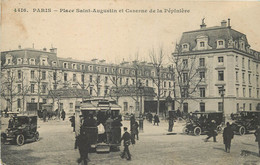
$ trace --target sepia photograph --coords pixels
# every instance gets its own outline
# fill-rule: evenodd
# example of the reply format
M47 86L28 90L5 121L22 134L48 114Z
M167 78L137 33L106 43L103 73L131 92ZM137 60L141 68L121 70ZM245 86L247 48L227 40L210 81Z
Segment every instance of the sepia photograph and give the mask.
M0 98L1 122L1 148L0 165L157 165L260 165L260 29L260 3L256 1L165 1L109 0L86 1L76 0L45 1L35 0L1 0L0 48L1 54Z

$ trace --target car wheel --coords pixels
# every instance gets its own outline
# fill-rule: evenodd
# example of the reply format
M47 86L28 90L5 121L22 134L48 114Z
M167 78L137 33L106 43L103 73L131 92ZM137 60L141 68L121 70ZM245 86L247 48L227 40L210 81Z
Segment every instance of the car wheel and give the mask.
M217 126L217 131L219 134L222 130L222 127L221 126Z
M16 142L18 146L20 146L24 144L25 139L23 135L21 134L16 137Z
M199 127L195 127L194 130L194 134L195 136L199 136L201 133L201 128Z
M38 130L35 134L35 141L39 141L39 133Z
M245 135L246 131L245 127L243 126L242 125L239 129L239 134L242 135L240 136Z
M183 133L186 134L190 133L189 132L187 127L184 127L183 129Z

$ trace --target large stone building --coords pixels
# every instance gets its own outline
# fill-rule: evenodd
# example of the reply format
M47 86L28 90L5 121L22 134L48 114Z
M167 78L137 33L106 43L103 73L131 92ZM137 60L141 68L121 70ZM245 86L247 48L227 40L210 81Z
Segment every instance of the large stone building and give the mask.
M93 97L103 97L116 99L116 95L112 96L110 90L113 87L124 87L133 86L137 89L143 86L153 88L156 94L157 71L152 63L140 62L137 61L129 62L124 61L119 64L110 64L103 60L94 59L90 61L81 61L69 58L61 58L57 56L57 49L53 48L48 51L45 47L43 50L39 50L27 48L23 49L19 45L19 49L9 51L1 52L1 63L2 75L1 80L2 84L1 99L1 110L8 108L9 111L16 111L17 109L26 110L26 102L45 102L54 104L54 110L58 107L57 103L59 102L61 107L72 109L75 105L75 101L80 99L76 96L75 99L68 99L68 97L62 96L53 96L53 93L57 94L58 92L49 92L51 91L69 89L74 88L88 90L89 95ZM168 72L168 68L160 68L161 91L162 89L161 97L163 98L168 96L172 90L172 80ZM125 100L121 106L128 110L130 109L139 110L135 105L131 105ZM154 98L154 93L149 97L149 99ZM54 97L56 100L51 99Z
M250 48L246 35L231 28L230 19L227 21L223 20L219 26L207 27L203 20L199 30L184 32L178 46L173 54L174 58L179 60L179 64L174 66L174 67L178 66L181 71L181 79L179 82L182 86L182 88L176 88L176 90L187 90L186 99L184 98L182 107L184 111L192 111L196 110L203 111L223 111L223 99L224 101L224 110L226 114L243 110L260 110L260 86L259 77L260 69L259 65L260 61L260 53ZM194 72L198 73L197 74L190 83L191 75L195 75ZM176 77L176 86L178 86L178 82ZM191 86L196 86L196 88L189 87ZM222 92L224 87L224 95ZM195 92L192 93L193 88Z

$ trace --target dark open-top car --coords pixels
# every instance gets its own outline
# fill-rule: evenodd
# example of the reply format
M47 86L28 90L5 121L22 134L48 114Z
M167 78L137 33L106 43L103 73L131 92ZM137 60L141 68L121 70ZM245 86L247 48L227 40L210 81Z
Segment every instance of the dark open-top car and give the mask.
M256 130L258 124L259 126L260 124L260 111L241 111L238 116L231 125L232 128L234 132L240 134L240 135L244 135L246 133L250 131Z
M1 142L4 143L8 141L14 142L19 146L24 144L27 139L31 139L37 141L39 140L39 133L37 130L37 116L16 116L9 119L8 128L4 131L6 132L1 133Z
M221 126L223 119L223 112L195 112L191 114L190 114L185 127L183 129L183 133L189 134L190 133L191 133L197 136L201 134L201 133L205 133L208 132L209 128L209 125L212 120L216 120L217 130L220 131L222 130Z

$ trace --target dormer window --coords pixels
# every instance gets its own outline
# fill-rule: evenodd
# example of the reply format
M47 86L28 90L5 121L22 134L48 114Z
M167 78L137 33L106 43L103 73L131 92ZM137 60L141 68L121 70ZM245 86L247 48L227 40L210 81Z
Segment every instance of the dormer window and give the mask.
M63 63L63 68L67 69L68 67L68 63L66 62Z
M185 49L187 49L187 44L184 44L183 47Z
M81 70L84 70L85 69L85 65L80 65Z
M93 70L93 66L91 64L89 67L90 72L91 71Z
M46 66L47 66L47 58L45 57L43 57L40 59L41 65Z
M200 42L200 47L205 47L205 42Z
M22 59L20 58L17 59L17 64L20 65L18 64L22 64Z
M72 65L72 69L77 69L77 67L75 63L73 64Z
M57 62L55 61L53 61L52 64L52 66L57 66Z
M31 65L35 65L35 59L33 58L32 57L29 61L30 66Z
M12 56L8 54L7 56L6 54L6 65L11 65L12 63Z
M220 48L225 48L224 40L217 40L217 49Z
M7 64L11 64L11 59L7 59Z

